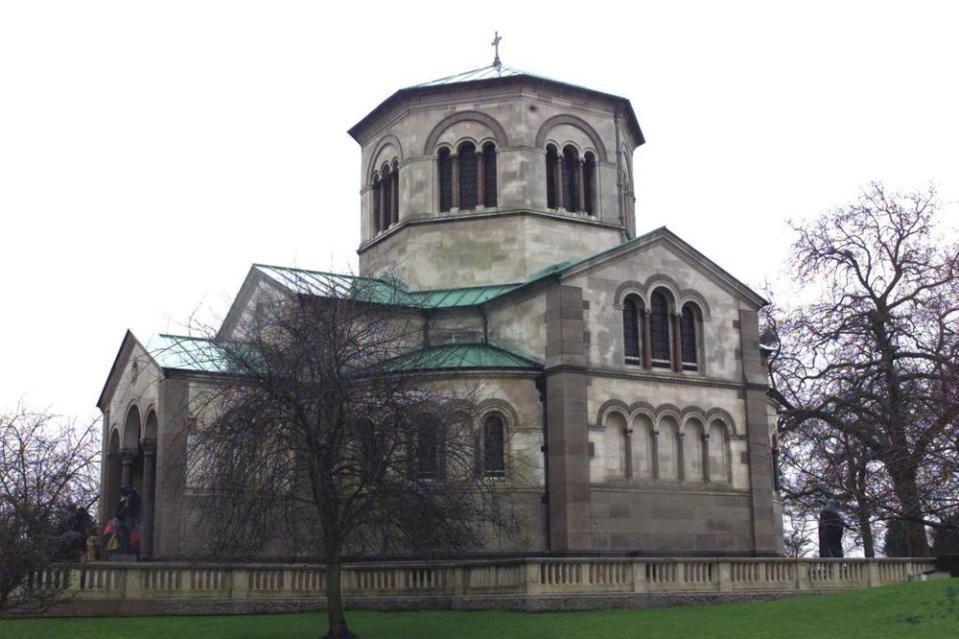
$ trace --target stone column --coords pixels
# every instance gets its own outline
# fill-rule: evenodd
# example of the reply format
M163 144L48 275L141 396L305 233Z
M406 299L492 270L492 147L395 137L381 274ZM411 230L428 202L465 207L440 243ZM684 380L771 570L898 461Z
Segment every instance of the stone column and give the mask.
M565 208L565 192L563 176L563 168L564 158L562 154L557 154L557 161L555 165L555 177L554 181L556 188L556 201L557 209L561 209Z
M577 163L575 168L576 170L577 188L578 198L578 211L585 212L586 210L585 202L584 179L584 160L580 159Z
M132 488L132 471L131 467L137 453L137 449L121 449L119 452L121 463L121 480L120 484L121 488Z
M684 481L686 476L685 467L685 449L684 445L685 439L685 432L677 432L677 476L679 481Z
M391 172L390 188L391 194L390 214L391 218L390 223L394 224L398 222L398 189L399 181L398 168Z
M459 163L458 154L451 154L452 176L452 209L459 209L460 205L460 186Z
M642 363L643 367L648 369L651 368L651 335L650 318L649 314L644 308L641 313L643 328L643 333L642 338L643 342L641 346L642 350Z
M707 423L704 427L704 431L702 443L702 464L703 480L705 484L711 481L710 476L709 445L709 440L710 442L708 431L709 426Z
M672 327L672 347L673 354L672 361L674 372L682 372L682 366L681 340L680 333L680 315L676 314L670 315Z
M144 459L143 496L143 519L140 549L140 555L142 559L149 559L152 555L153 529L155 505L154 500L156 473L156 442L145 440L142 444Z
M660 432L655 429L652 432L652 458L653 466L652 470L654 479L658 480L660 476L659 449L659 444L658 444Z
M485 165L483 152L480 150L476 153L477 165L477 208L483 208L485 205Z

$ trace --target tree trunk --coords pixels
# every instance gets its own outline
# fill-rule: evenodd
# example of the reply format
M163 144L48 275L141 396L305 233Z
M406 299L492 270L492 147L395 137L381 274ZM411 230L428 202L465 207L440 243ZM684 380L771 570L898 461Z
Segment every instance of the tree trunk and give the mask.
M865 511L861 510L858 513L858 522L863 545L864 553L865 557L870 558L875 558L874 539L868 515Z
M915 468L898 469L896 473L891 473L895 491L902 509L902 521L906 543L911 557L925 557L930 555L930 551L925 526L922 522L922 511L920 503L916 476L917 472Z
M348 628L345 618L341 590L341 559L338 555L328 561L326 566L327 588L326 586L328 619L329 629L324 639L350 639L356 637Z

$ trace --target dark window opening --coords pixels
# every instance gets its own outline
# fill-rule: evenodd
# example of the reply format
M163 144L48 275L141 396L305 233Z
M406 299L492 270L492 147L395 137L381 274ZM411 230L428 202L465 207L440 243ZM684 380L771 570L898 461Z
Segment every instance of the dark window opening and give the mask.
M557 195L557 187L556 180L558 155L555 147L551 145L547 147L546 159L547 195L547 207L553 209L558 208Z
M696 313L692 307L688 304L683 307L680 320L680 331L682 364L684 370L697 370L698 366L697 339L697 318Z
M653 293L650 300L651 304L650 321L651 353L653 367L670 368L669 321L669 309L666 297L658 291Z
M477 163L475 147L472 143L462 143L458 150L458 154L460 185L460 210L467 210L475 209L478 203L477 182Z
M483 452L484 466L484 475L488 477L505 477L505 426L502 418L497 415L489 415L484 422L484 448Z
M640 307L635 297L631 296L625 300L623 311L624 342L625 346L625 360L627 364L640 364Z

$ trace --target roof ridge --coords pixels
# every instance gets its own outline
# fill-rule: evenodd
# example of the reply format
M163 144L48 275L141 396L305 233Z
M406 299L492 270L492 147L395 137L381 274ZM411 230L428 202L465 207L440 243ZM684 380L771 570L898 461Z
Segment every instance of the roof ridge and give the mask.
M274 269L286 271L294 271L328 276L343 277L362 280L374 281L389 285L394 285L390 281L380 278L329 271L324 271L313 269L277 265L260 263L253 263L252 266L262 268Z

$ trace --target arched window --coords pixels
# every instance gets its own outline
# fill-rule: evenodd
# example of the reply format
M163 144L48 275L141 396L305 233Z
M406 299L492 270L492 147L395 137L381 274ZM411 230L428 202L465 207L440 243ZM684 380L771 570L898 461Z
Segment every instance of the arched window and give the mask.
M690 303L683 305L680 321L681 350L683 370L692 371L698 371L698 328L700 324L700 315L698 307Z
M374 233L378 233L382 230L381 225L381 206L382 202L381 193L382 183L378 174L374 174L372 194L373 200L372 212Z
M655 290L651 296L650 325L651 350L652 367L669 368L671 364L671 356L669 326L669 304L666 294L661 290Z
M582 168L583 176L583 183L585 206L585 210L589 215L594 215L596 211L595 192L595 184L596 166L595 157L592 152L586 152L584 156L584 160Z
M477 163L475 146L470 142L464 142L458 148L458 154L460 185L460 210L466 210L476 209L478 202Z
M416 452L415 465L417 478L424 479L433 479L443 477L443 441L442 432L436 419L425 415L417 430Z
M559 166L558 155L556 147L548 144L546 156L547 208L555 209L560 207L558 186L559 182Z
M578 182L581 175L580 171L578 151L572 146L564 147L562 167L563 197L564 207L570 211L575 211L582 210L579 200L581 193Z
M453 198L452 160L450 150L444 147L439 150L437 159L439 183L440 207L440 212L446 212L451 210Z
M491 142L487 142L483 147L482 160L484 169L483 200L484 207L497 207L497 155L495 145Z
M487 416L484 421L483 430L483 472L485 477L505 477L505 426L504 421L500 415L494 413Z
M391 167L391 201L390 212L391 210L390 224L397 224L399 220L398 217L399 193L399 169L397 160L394 160Z
M630 295L625 299L623 307L623 321L625 356L625 363L637 365L641 364L641 356L640 347L643 333L642 302L638 296Z

